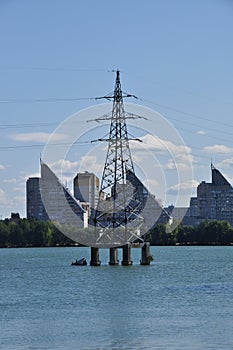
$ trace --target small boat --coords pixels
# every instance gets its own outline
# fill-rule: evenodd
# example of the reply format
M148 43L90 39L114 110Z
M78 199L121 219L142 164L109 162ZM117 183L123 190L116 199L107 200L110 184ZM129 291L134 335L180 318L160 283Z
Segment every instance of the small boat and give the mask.
M85 258L82 258L78 260L76 258L76 261L71 263L72 267L73 265L76 266L80 266L87 265L87 262Z

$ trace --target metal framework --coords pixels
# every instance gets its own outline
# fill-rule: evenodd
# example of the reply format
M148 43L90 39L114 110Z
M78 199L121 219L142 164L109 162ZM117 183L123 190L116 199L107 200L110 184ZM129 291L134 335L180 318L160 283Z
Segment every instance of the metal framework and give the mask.
M116 76L115 87L113 96L103 96L109 100L113 99L113 105L111 119L102 117L100 120L111 120L109 133L109 137L105 139L100 139L97 141L107 141L108 145L106 158L102 176L98 202L94 217L94 223L95 227L100 229L99 240L105 235L112 238L112 243L125 243L140 237L137 233L144 220L140 215L141 209L141 204L137 197L137 190L128 180L127 173L135 174L132 158L129 145L130 140L141 141L136 138L129 138L126 122L126 115L123 102L123 97L136 97L129 94L123 95L121 87L119 70L116 70ZM131 115L128 117L135 119L140 117Z

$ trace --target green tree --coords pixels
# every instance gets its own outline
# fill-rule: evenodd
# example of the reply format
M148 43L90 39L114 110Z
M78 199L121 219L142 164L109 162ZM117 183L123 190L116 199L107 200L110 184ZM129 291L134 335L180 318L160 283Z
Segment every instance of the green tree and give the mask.
M15 222L13 222L13 221L9 223L9 228L10 234L9 232L10 244L13 246L24 246L25 244L24 236L23 235L23 231L21 227Z
M5 222L1 221L0 224L0 247L6 247L8 246L10 241L9 232L9 228L7 224Z

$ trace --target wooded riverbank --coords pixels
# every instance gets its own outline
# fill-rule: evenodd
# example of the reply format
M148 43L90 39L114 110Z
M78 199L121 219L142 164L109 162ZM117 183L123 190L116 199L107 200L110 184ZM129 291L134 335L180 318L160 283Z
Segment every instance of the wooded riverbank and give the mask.
M174 245L233 245L233 229L228 222L220 221L202 221L197 227L189 226L184 226L180 224L172 231L165 225L157 225L147 233L145 239L151 243L151 245L161 245L159 246ZM16 221L9 219L0 221L0 248L13 247L42 247L65 246L75 246L78 244L64 235L50 222L46 222L24 219L19 219ZM88 233L90 229L80 229L85 231Z

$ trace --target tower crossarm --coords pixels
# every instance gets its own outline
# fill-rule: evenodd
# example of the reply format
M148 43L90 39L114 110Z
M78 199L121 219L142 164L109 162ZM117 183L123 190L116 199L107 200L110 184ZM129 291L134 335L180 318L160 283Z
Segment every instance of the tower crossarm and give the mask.
M124 118L125 120L130 119L134 120L139 119L149 120L147 119L149 118L132 113L128 113L130 112L125 111L125 118ZM87 120L87 122L91 122L95 121L96 122L107 121L111 121L112 117L111 115L107 114L104 115L95 119Z

